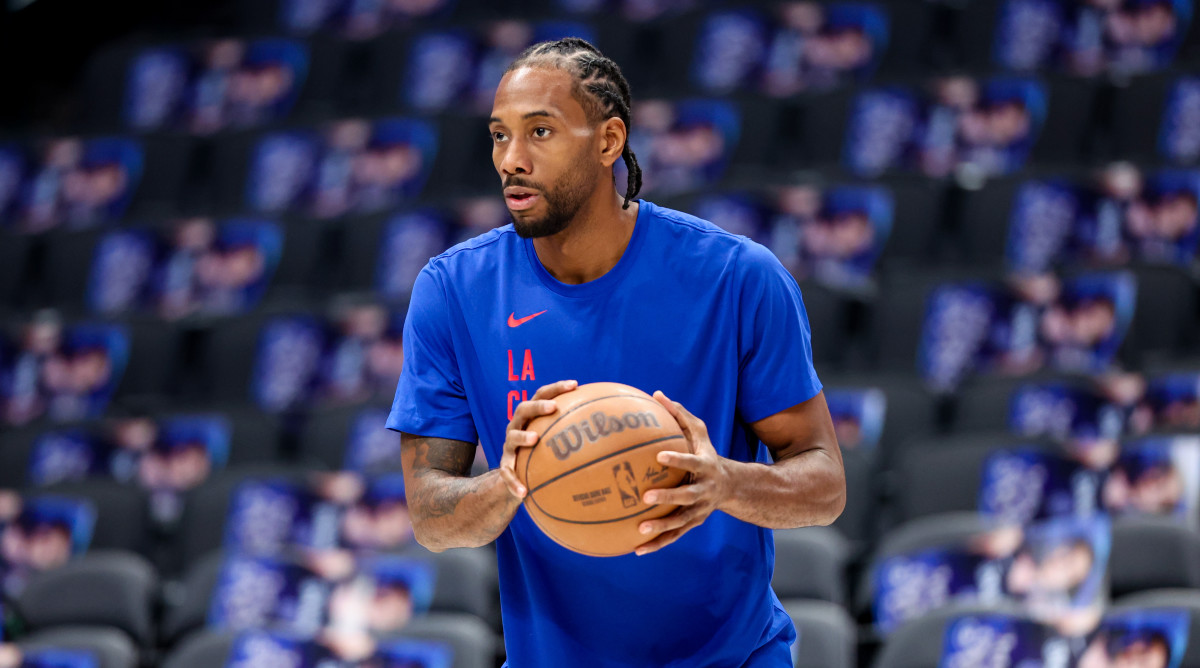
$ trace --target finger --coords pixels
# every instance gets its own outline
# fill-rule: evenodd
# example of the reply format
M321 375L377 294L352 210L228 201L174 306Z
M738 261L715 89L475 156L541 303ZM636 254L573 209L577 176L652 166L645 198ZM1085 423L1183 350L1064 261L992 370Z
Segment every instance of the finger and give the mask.
M526 494L526 488L518 481L514 472L511 468L501 467L499 469L500 475L509 491L519 499L523 499Z
M685 435L691 439L693 433L697 430L697 426L703 426L703 423L689 413L683 405L678 402L671 401L661 390L655 392L653 396L675 419L680 426Z
M556 396L575 389L578 385L577 381L573 380L562 380L539 388L534 394L532 399L536 400L547 399L551 399Z
M523 447L530 447L536 445L540 436L538 433L532 431L518 430L508 430L506 441L504 445L505 449L505 455L511 452L515 455L517 449Z
M635 555L642 556L659 550L667 546L676 541L697 524L696 523L661 534L652 540L635 549Z
M693 431L698 435L707 435L707 428L704 422L689 411L684 405L679 402L673 401L666 397L666 395L659 390L657 394L662 395L661 401L676 418L680 422L687 425L689 430Z
M657 454L656 460L659 464L688 471L694 473L701 473L706 470L709 462L702 457L694 454L671 451L662 451Z
M643 501L649 505L670 505L691 506L696 504L703 496L702 491L698 485L686 485L675 488L649 490L643 494Z
M681 417L681 411L682 405L669 399L662 390L658 390L653 393L653 398L657 401L678 421Z
M697 507L681 508L681 509L660 518L644 521L639 524L639 533L648 536L652 536L681 528L698 519L705 513L703 509Z
M514 411L513 417L509 424L509 430L522 430L534 419L541 416L551 414L557 411L557 404L551 400L528 400L520 403Z

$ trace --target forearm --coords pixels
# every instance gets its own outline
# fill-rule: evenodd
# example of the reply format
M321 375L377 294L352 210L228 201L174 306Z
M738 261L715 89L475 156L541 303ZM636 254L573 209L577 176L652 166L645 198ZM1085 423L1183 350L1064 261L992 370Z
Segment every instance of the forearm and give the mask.
M742 520L760 526L777 529L816 525L828 525L840 515L845 505L845 479L842 464L823 449L811 449L770 465L724 460L729 477L728 493L718 509Z
M496 469L475 477L464 477L441 471L425 471L408 491L408 503L416 539L423 546L436 552L455 547L476 547L488 544L501 534L514 516L520 502L507 488Z

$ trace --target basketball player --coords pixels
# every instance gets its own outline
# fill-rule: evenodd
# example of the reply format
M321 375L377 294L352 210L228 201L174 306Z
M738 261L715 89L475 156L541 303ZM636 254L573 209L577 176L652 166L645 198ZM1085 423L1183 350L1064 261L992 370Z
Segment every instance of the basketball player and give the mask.
M795 630L770 588L774 553L771 529L830 523L844 508L845 476L832 422L811 359L809 326L797 284L767 249L697 218L638 199L641 171L628 143L631 92L617 65L580 38L533 45L510 66L498 87L489 124L495 165L513 223L455 246L429 262L415 283L404 333L404 365L387 427L402 432L402 460L416 539L432 550L497 543L503 621L509 666L790 666ZM647 541L632 555L597 559L571 552L546 537L520 507L526 491L513 474L516 452L539 438L524 428L533 418L556 411L552 398L585 382L616 381L652 392L680 424L695 454L662 453L658 462L690 472L694 481L680 488L642 492L644 503L681 504L677 513L639 525ZM617 194L612 167L622 157L629 169L627 196ZM493 469L468 478L478 438Z

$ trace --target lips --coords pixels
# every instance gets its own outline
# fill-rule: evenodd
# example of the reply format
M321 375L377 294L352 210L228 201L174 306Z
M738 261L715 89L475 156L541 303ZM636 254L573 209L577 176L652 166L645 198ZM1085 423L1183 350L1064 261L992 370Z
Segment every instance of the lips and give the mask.
M530 208L540 199L540 195L534 189L513 186L504 189L504 193L508 208L511 210L522 210Z

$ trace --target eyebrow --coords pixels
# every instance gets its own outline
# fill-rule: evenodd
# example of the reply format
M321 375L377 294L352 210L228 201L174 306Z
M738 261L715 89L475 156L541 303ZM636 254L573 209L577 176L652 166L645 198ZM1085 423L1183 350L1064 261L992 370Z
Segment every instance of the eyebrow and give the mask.
M537 110L526 113L522 116L522 120L527 120L534 117L552 117L555 115L546 110ZM489 124L496 123L502 123L502 121L499 117L492 116L489 120Z

